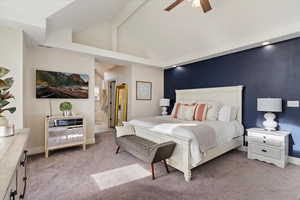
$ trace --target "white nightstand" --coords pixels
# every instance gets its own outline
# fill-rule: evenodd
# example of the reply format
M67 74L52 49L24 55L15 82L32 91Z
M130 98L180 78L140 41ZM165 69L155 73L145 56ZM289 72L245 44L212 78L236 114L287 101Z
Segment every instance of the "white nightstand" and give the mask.
M289 136L290 132L286 131L267 131L263 129L255 128L247 129L248 137L248 159L256 159L262 161L269 162L267 163L272 163L282 168L286 167L288 160L288 146Z

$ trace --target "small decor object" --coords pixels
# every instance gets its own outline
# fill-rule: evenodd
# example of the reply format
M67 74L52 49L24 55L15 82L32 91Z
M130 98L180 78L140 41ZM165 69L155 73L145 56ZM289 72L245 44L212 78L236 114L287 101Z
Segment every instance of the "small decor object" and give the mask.
M282 99L280 98L258 98L257 101L257 110L260 111L266 112L266 114L264 116L266 120L263 123L265 130L271 131L275 131L278 124L275 120L276 116L273 112L282 112Z
M8 121L6 117L2 114L6 111L10 111L8 112L13 113L16 111L16 107L12 107L6 108L6 106L10 103L8 100L13 98L15 97L11 94L10 94L9 90L12 86L14 81L12 77L7 78L3 79L2 78L9 73L10 70L6 68L2 67L0 67L0 135L3 136L10 136L14 134L13 128L12 127L8 127Z
M138 81L136 81L136 100L152 100L152 82Z
M60 111L64 112L63 113L63 116L71 116L72 114L71 112L72 108L72 104L69 102L64 102L60 104Z
M170 105L170 99L165 99L167 98L163 99L160 99L160 105L162 108L162 115L164 116L168 114L167 111L167 107L171 106Z

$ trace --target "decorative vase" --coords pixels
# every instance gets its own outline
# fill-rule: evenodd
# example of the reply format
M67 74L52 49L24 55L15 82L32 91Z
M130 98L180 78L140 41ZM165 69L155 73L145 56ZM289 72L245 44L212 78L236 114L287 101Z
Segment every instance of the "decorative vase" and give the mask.
M66 110L64 111L63 112L63 116L67 117L65 116L71 116L71 111L70 110Z
M2 116L1 118L0 116L0 126L5 127L9 126L8 125L8 119L6 117Z

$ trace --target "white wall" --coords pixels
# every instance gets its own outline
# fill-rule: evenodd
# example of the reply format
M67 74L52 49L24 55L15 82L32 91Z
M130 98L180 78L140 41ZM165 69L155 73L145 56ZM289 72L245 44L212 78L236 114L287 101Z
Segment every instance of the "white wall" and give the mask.
M98 48L111 50L112 48L112 31L111 24L106 22L103 22L103 23L95 25L81 31L73 33L73 42L90 46L96 47Z
M132 103L130 99L132 98L130 98L132 95L132 68L128 66L115 66L115 67L111 69L104 73L104 80L106 81L110 81L114 80L116 81L116 85L119 85L125 83L128 85L128 119L131 119L132 112L131 109L131 103Z
M129 120L134 118L150 116L155 116L160 114L159 99L163 97L163 70L159 68L140 66L142 65L133 65L129 67L127 66L118 66L110 70L105 73L105 80L116 80L118 86L123 83L128 84L128 118ZM140 100L136 100L136 81L147 81L152 82L152 100L150 101Z
M131 105L133 105L131 108L132 115L130 116L133 118L155 116L160 114L160 110L159 101L162 97L163 99L164 92L163 87L164 89L164 78L163 69L151 67L147 67L139 65L133 65L132 68L132 86ZM143 81L152 82L152 99L151 101L145 100L136 100L136 81Z
M73 105L73 109L74 113L84 115L87 120L87 134L88 142L94 142L94 136L95 110L94 91L94 77L95 69L94 58L90 56L57 49L41 48L31 48L27 50L28 54L25 60L24 75L24 98L24 110L25 126L31 128L31 136L29 142L29 147L33 152L37 152L41 151L44 144L44 118L49 112L49 100L45 99L35 99L35 69L65 72L82 73L89 75L89 99L79 99L81 100L68 99ZM59 110L59 104L67 100L61 99L52 99L53 114L61 114Z
M16 128L23 128L23 33L21 30L17 30L5 27L0 27L0 65L7 68L11 70L11 71L7 77L13 76L15 82L10 92L15 96L15 100L12 100L12 103L8 106L16 106L17 110L14 114L10 114L7 112L4 113L8 118L11 123L15 124Z

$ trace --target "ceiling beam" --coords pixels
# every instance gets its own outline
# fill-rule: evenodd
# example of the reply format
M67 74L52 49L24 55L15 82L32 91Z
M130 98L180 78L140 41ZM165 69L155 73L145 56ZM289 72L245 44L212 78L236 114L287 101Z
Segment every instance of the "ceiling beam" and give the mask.
M108 63L118 65L122 65L129 66L133 64L138 64L146 66L159 67L159 68L163 67L163 63L157 62L139 57L126 54L108 50L96 48L94 47L83 45L75 43L65 42L46 42L46 43L42 45L48 47L52 48L56 48L75 52L87 54L95 57L95 59L105 63Z

